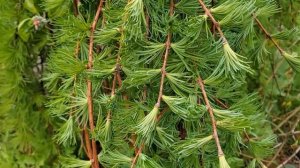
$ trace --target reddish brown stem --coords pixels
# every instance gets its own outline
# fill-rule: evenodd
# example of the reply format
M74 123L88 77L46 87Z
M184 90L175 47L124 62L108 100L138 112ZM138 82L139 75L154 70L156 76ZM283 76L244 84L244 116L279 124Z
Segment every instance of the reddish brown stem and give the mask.
M157 107L159 108L161 103L161 100L163 95L164 81L166 74L166 70L167 62L170 50L172 34L170 30L167 36L167 39L165 43L166 47L164 56L163 65L161 69L161 77L159 93L157 101L156 106ZM174 4L173 0L171 0L170 3L170 17L172 17L174 12Z
M214 99L219 105L225 109L226 109L230 108L224 103L217 98L214 98Z
M78 6L78 5L80 1L81 0L73 0L73 5L74 15L77 17L79 13Z
M88 62L87 69L91 70L93 66L93 56L94 38L94 33L100 14L102 10L104 1L102 0L100 0L95 17L92 24L91 29L89 40L89 47ZM90 79L88 79L87 82L87 97L88 109L89 123L90 129L93 133L95 125L94 124L93 109L92 90L92 83ZM99 168L99 164L97 154L97 147L95 139L92 139L92 144L93 162L94 168Z
M209 113L212 124L213 132L213 136L215 140L216 145L218 150L218 156L223 156L224 154L222 149L220 143L217 131L216 121L213 113L213 110L209 102L205 89L203 81L201 77L199 75L197 82L199 85L201 89L202 94L206 105L207 110Z
M282 56L284 53L284 51L279 45L272 37L271 35L265 28L262 24L257 18L254 13L253 15L254 19L258 25L258 26L263 32L268 39L272 41L272 42L276 47Z
M198 0L198 1L202 7L206 15L211 19L212 23L214 26L218 31L223 41L223 43L226 43L227 41L222 30L221 29L220 25L215 19L208 8L206 6L202 0Z
M91 146L88 132L86 127L85 125L83 130L84 138L84 139L87 152L86 150L86 152L89 159L92 160L93 155Z
M131 168L134 168L137 162L139 155L141 154L144 147L144 145L143 143L136 153L135 157L133 158Z
M169 32L167 36L167 39L165 43L166 47L163 61L163 65L161 69L161 77L159 93L157 101L158 102L154 105L158 108L160 107L163 94L164 82L164 81L166 74L166 70L167 62L170 50L171 44L171 42L172 34L170 29ZM131 168L134 168L138 159L139 155L141 154L144 147L144 143L142 143L142 144L137 153L136 153L131 165ZM169 12L170 17L172 17L174 13L174 1L172 0L170 0L170 5ZM164 113L163 111L162 113L158 115L157 121L159 121L162 116Z

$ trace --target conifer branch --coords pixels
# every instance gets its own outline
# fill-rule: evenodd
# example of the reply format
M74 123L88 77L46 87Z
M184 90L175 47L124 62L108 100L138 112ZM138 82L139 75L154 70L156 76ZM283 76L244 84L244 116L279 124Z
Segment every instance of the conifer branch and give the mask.
M92 160L93 155L91 145L89 136L88 131L85 125L83 129L83 134L85 143L86 153L89 159Z
M134 168L137 162L139 155L141 154L144 147L144 143L142 143L141 147L138 149L135 155L135 156L132 161L131 168Z
M92 69L93 65L93 56L94 38L94 33L100 14L102 11L104 0L100 0L100 2L98 6L97 11L92 24L90 33L89 42L89 47L88 62L87 69L90 70ZM93 133L95 127L94 124L93 109L92 90L92 83L90 79L88 79L87 82L87 94L89 121L90 128ZM98 158L97 153L97 148L95 139L92 139L92 144L93 162L94 168L99 168Z
M159 93L157 101L154 108L158 108L160 107L163 94L164 82L164 80L166 76L166 70L167 62L170 50L171 44L171 42L172 34L170 29L167 36L167 39L165 43L166 47L163 61L163 65L161 69L161 77ZM139 155L141 154L144 147L144 142L143 142L138 151L138 153L137 151L134 158L132 161L131 168L134 168L137 162ZM169 16L172 17L174 13L174 1L172 0L170 0L169 11ZM157 117L156 115L156 122L158 122L161 118L164 113L165 112L161 112Z
M215 19L208 8L206 6L202 0L198 0L198 1L202 7L206 15L211 19L212 23L219 33L223 41L223 43L227 43L227 41L222 30L221 29L220 25Z
M256 16L255 14L252 14L253 17L258 26L262 31L265 34L266 38L270 40L275 46L279 52L281 56L285 58L286 62L287 61L291 68L298 72L300 72L300 57L296 55L290 54L287 53L275 40L272 36L266 29L259 20ZM277 83L276 79L275 77L276 85Z
M253 15L254 19L258 26L262 31L265 35L267 39L268 39L273 43L280 53L282 56L285 52L279 45L271 35L262 24L255 15L254 13Z
M216 146L217 144L218 155L219 157L224 156L224 154L222 148L220 144L218 135L217 130L216 122L213 112L213 110L209 102L205 89L203 81L201 77L199 75L197 82L199 85L201 89L202 94L206 105L207 110L209 113L212 124L213 132L213 136L215 140Z
M92 148L91 146L91 142L90 142L88 130L87 131L86 125L84 125L82 139L84 140L83 145L84 148L87 155L90 160L92 160L93 154ZM78 55L80 51L80 41L78 40L76 44L75 53L74 55L76 59L78 59ZM73 90L72 96L76 96L75 92L76 86L75 86L76 84L77 76L75 75ZM73 111L72 113L69 115L72 115Z
M163 95L164 81L164 80L166 76L166 70L167 62L170 50L171 45L171 41L172 35L171 31L169 29L169 32L167 36L167 39L165 43L166 47L163 61L163 65L161 69L161 77L159 93L156 105L154 105L158 108L160 107L161 101ZM169 13L170 11L170 17L172 17L174 12L174 4L173 0L170 0L170 8Z

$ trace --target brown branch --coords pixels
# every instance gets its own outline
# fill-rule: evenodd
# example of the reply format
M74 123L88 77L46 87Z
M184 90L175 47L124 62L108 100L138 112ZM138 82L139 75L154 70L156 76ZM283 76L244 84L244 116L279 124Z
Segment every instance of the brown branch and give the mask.
M215 19L211 13L209 9L208 9L203 1L204 0L198 0L198 1L202 7L205 13L210 19L211 20L213 25L214 25L214 29L215 27L218 31L223 41L223 43L227 43L227 41L222 30L221 29L220 25Z
M87 69L90 70L92 69L93 65L93 56L94 38L94 31L95 31L98 20L103 7L104 1L105 0L100 0L95 17L92 24L91 29L89 40L89 47L88 62ZM88 111L89 123L90 129L93 133L95 125L94 124L93 109L92 90L92 83L90 79L87 79L87 95ZM94 166L92 167L96 168L100 168L99 167L97 152L97 148L95 139L93 137L92 142L92 148L93 158L92 162Z
M263 32L268 39L272 41L272 42L276 47L279 51L281 55L283 55L285 51L284 51L274 39L271 35L262 24L255 15L256 14L252 14L254 18L254 19L258 25L258 26Z
M89 137L88 131L86 127L86 125L84 125L83 132L82 132L83 134L81 139L83 139L83 142L82 142L84 150L90 160L92 160L93 155L92 150L92 149ZM78 55L80 51L80 41L78 40L76 44L75 53L74 55L76 59L78 59ZM75 74L74 84L72 94L72 96L76 96L75 91L76 80L77 80L76 76ZM73 111L72 112L70 115L74 114L73 113ZM72 109L73 110L73 107Z
M90 141L88 132L86 127L85 125L83 130L84 138L86 149L86 153L89 159L92 160L93 155Z
M157 101L155 105L158 109L160 107L163 94L164 82L164 81L166 74L166 70L167 62L170 50L171 45L171 41L172 35L171 31L169 29L169 32L167 36L167 39L165 43L166 47L163 61L163 65L161 69L161 77L159 93ZM142 151L144 147L144 141L136 154L134 158L132 161L131 168L134 168L138 159L138 158ZM170 0L169 11L169 16L172 17L174 13L174 1L172 0ZM162 116L165 113L163 112L158 115L157 121L159 121Z
M134 168L138 159L139 155L141 154L144 147L144 144L142 144L138 151L136 153L135 157L133 158L131 168Z
M201 89L202 93L206 106L207 110L209 113L212 124L213 132L213 136L215 140L215 142L217 146L218 152L218 156L223 156L224 154L220 144L218 135L217 130L216 122L213 112L213 110L209 102L205 89L203 81L201 77L199 75L197 82L199 85Z
M219 105L225 109L228 109L229 108L228 105L227 105L217 98L215 96L214 99Z
M165 43L166 47L163 61L163 65L161 69L161 77L159 93L156 105L154 105L158 108L160 107L161 101L163 94L164 85L164 81L166 74L166 70L167 62L170 50L171 42L171 40L172 34L170 30L167 36L167 39ZM170 0L170 15L172 18L174 11L174 4L173 0Z
M77 17L79 13L78 7L78 3L79 5L80 0L73 0L73 9L75 17Z

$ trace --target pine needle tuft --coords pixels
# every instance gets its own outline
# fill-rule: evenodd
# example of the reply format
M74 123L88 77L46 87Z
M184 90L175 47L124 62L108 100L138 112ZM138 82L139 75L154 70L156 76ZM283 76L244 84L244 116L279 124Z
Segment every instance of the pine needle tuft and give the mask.
M158 107L155 106L150 113L145 116L142 121L138 124L137 129L138 129L137 132L139 134L141 134L142 138L145 139L146 139L146 143L150 143L151 139L151 135L155 129L156 125L157 116L159 112L159 111Z
M220 156L219 155L219 160L220 168L230 168L229 164L228 164L224 155Z
M289 54L285 52L284 51L283 56L289 64L293 69L294 70L298 72L300 72L300 58L298 55L290 54Z
M232 77L235 76L235 73L241 71L245 71L250 73L254 73L253 72L250 67L249 68L248 62L244 61L245 59L245 57L238 54L233 51L230 46L226 41L223 45L224 53L224 57L222 57L221 62L219 63L224 64L225 74L228 75L228 74L232 76Z

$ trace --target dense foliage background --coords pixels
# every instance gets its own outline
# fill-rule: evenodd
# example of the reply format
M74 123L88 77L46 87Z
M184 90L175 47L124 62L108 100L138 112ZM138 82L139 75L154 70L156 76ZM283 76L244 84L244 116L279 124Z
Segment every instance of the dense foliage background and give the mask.
M210 167L232 168L247 167L286 167L295 168L300 166L300 74L300 49L299 45L300 5L299 0L127 0L4 0L0 0L0 168L71 167L96 167L185 168Z

